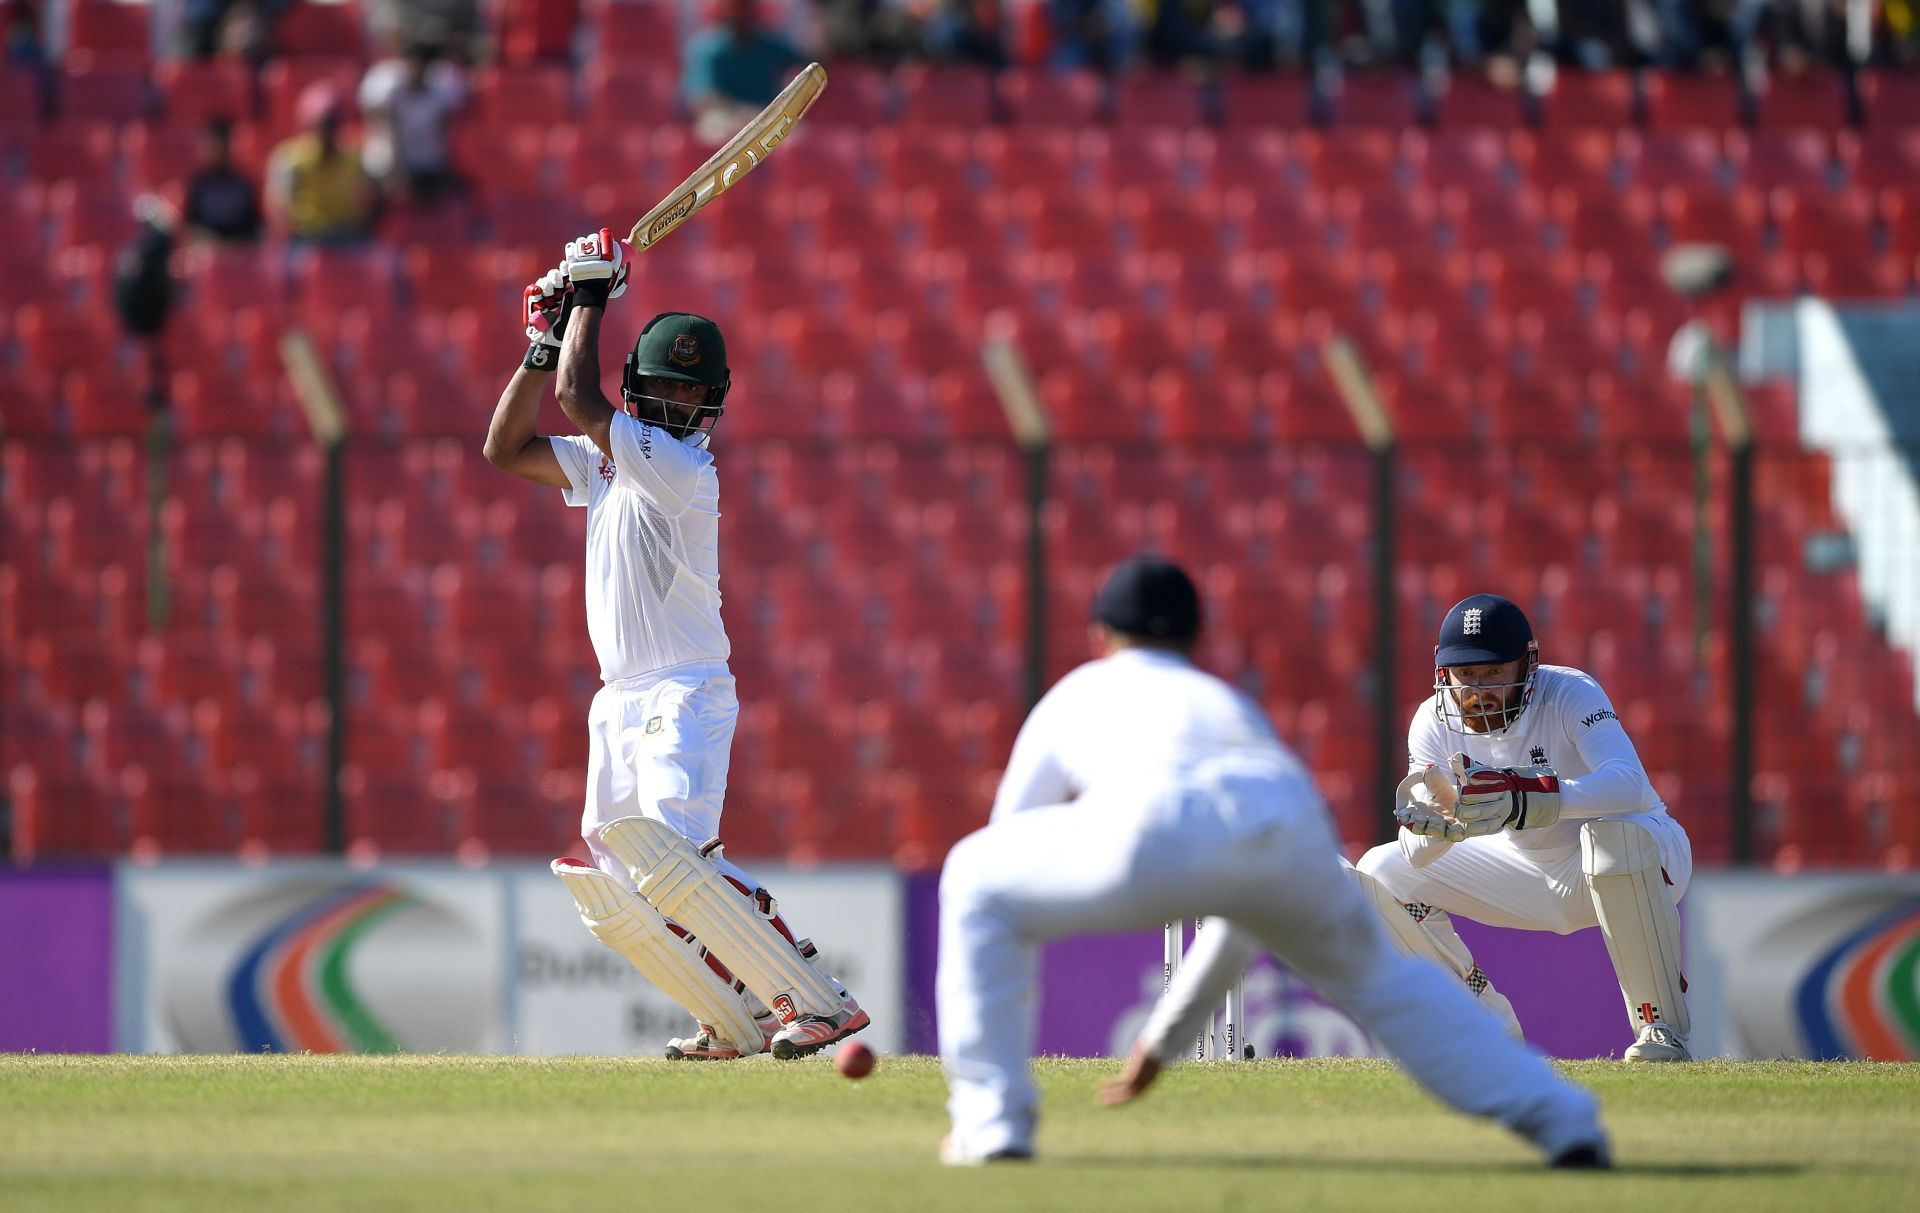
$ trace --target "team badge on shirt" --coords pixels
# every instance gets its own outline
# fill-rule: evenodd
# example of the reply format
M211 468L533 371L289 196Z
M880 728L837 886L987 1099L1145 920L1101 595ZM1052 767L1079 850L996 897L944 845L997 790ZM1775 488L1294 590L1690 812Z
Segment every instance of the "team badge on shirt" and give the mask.
M644 728L644 734L649 736L660 733L663 729L663 716L654 716L646 721Z

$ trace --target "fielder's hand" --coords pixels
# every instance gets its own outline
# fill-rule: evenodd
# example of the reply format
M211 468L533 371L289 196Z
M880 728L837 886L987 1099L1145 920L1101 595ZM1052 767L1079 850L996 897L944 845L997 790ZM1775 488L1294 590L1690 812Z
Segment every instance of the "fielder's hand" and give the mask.
M1459 796L1448 773L1430 763L1422 770L1409 773L1397 787L1395 820L1412 834L1456 842L1468 837L1466 827L1452 815Z
M1454 755L1452 767L1459 784L1459 804L1456 814L1470 836L1486 835L1508 828L1519 830L1546 828L1558 822L1561 800L1557 775L1550 766L1539 764L1516 768L1495 768L1483 765L1463 753Z
M597 232L584 235L566 245L562 266L575 290L578 302L599 305L624 292L629 271L628 256L630 248L626 242L614 239L610 229L602 228Z

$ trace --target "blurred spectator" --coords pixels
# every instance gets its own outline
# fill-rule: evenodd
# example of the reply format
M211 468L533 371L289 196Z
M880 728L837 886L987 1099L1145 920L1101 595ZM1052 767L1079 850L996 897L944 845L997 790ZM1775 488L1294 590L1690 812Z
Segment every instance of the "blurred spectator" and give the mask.
M477 63L483 56L485 36L477 0L374 0L370 5L370 24L377 39L385 46L429 45L444 58L463 64Z
M699 138L716 143L724 141L779 93L795 70L807 60L787 39L760 26L756 0L721 0L721 23L696 32L686 50L682 92Z
M181 33L186 55L196 58L225 56L255 61L264 58L268 49L267 34L273 23L294 0L182 0Z
M927 21L924 38L928 49L935 58L958 63L970 63L998 69L1007 66L1006 25L1003 0L940 0Z
M336 89L325 83L314 83L301 94L296 111L302 131L273 149L268 168L267 201L271 212L294 240L316 243L341 244L364 241L370 232L377 202L375 191L355 150L342 145L342 101Z
M32 67L41 66L45 60L41 34L41 15L38 0L5 0L4 21L4 64Z
M1132 61L1138 36L1138 19L1130 0L1046 0L1050 7L1055 41L1054 64L1068 68L1093 68L1105 71L1116 71Z
M1148 57L1157 66L1170 66L1197 60L1210 60L1217 57L1221 48L1214 38L1216 11L1215 0L1150 0L1145 7L1147 18L1145 45Z
M183 212L186 225L195 233L218 241L249 242L259 237L263 220L255 184L232 164L230 152L231 124L218 118L205 124L201 141L202 164L187 181Z
M919 32L909 4L898 0L816 0L820 40L824 57L828 59L849 59L892 65L905 55L919 40Z
M368 126L362 160L367 170L391 200L431 204L462 188L453 164L450 138L452 122L468 101L468 88L460 67L441 58L433 45L415 42L402 57L386 59L370 67L359 89L359 105Z

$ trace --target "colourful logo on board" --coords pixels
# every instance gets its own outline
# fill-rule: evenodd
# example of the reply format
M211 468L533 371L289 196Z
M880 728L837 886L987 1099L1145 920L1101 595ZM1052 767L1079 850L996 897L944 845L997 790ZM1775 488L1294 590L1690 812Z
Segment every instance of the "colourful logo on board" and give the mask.
M1831 946L1801 980L1795 997L1811 1056L1822 1059L1920 1060L1920 972L1920 896L1895 905Z
M253 891L220 905L188 929L177 965L163 977L169 1029L186 1051L377 1053L433 1050L470 1051L483 1047L497 1004L481 940L470 924L452 911L392 881L293 880Z
M1728 1007L1744 1056L1895 1060L1920 1060L1920 896L1909 883L1903 887L1851 888L1801 903L1765 929L1728 966Z

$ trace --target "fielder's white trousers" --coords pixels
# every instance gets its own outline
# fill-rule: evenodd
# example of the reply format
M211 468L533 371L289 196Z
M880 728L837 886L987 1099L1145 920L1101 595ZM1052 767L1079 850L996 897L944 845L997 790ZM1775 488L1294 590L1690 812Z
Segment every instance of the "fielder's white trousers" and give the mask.
M1354 881L1337 861L1334 835L1318 796L1303 773L1246 778L1197 778L1177 787L1089 795L1073 803L1023 812L997 821L956 844L943 869L937 997L941 1053L949 1083L953 1143L967 1154L1031 1148L1037 1097L1027 1069L1035 1032L1037 944L1057 937L1147 929L1171 920L1219 916L1207 925L1168 997L1149 1020L1144 1038L1164 1059L1179 1055L1258 947L1270 951L1358 1021L1423 1084L1458 1110L1496 1118L1551 1152L1599 1137L1594 1100L1559 1077L1539 1055L1510 1039L1449 974L1395 951Z
M590 740L586 794L581 831L596 865L626 885L632 879L624 864L600 846L599 828L623 817L640 816L663 821L685 838L702 845L719 834L738 706L734 680L724 662L700 662L676 666L641 677L607 683L595 694L588 717ZM716 867L754 889L754 879L721 855L715 857Z
M1420 868L1414 868L1397 841L1370 849L1355 866L1377 879L1397 900L1420 903L1491 926L1569 933L1598 925L1597 911L1583 870L1580 845L1542 849L1520 847L1510 830L1457 842ZM1665 811L1619 815L1644 827L1655 839L1676 903L1690 884L1692 862L1690 842L1681 826Z

